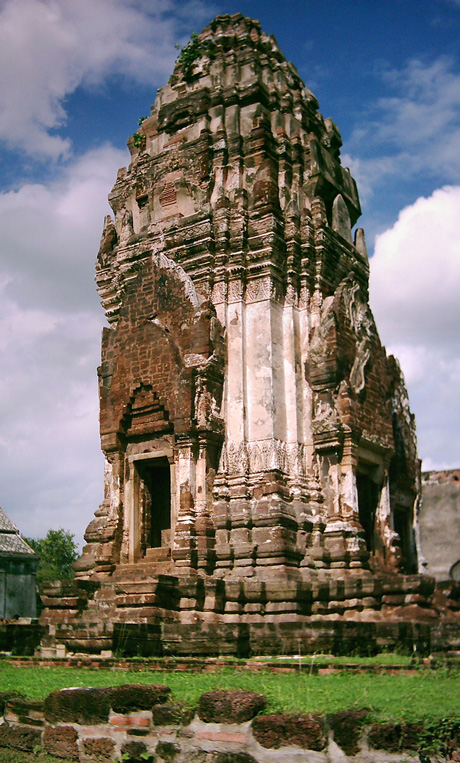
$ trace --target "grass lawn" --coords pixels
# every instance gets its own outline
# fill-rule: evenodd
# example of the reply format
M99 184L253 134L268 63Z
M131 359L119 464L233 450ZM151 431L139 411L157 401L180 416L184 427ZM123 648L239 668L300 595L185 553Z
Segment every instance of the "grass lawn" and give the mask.
M39 754L29 753L7 749L0 749L0 763L25 763L29 761L32 763L75 763L75 761L68 761L68 759L59 758L42 753Z
M311 675L307 673L274 673L267 671L243 672L227 667L210 673L164 672L132 672L104 669L93 670L61 667L19 667L0 662L0 691L16 690L32 698L43 698L56 689L89 686L112 686L129 683L150 684L165 684L171 688L174 700L183 702L192 707L197 705L199 697L203 692L218 688L228 689L233 688L254 690L268 697L267 712L312 712L331 713L348 709L369 708L374 719L395 721L460 717L460 670L428 670L420 669L413 673L383 674L366 672L360 673L344 672L326 675Z
M357 655L343 656L324 654L300 655L284 655L277 657L255 657L248 659L247 663L256 663L266 661L282 664L286 662L293 663L301 663L304 665L326 664L376 666L385 666L400 665L409 667L413 665L415 657L411 654L400 654L392 652L383 652L373 656L361 656Z

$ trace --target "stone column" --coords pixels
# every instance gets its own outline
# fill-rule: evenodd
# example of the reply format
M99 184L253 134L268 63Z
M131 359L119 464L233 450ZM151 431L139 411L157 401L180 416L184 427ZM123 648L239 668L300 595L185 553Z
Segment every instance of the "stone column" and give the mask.
M187 437L177 442L176 479L177 503L177 518L173 537L172 552L173 559L178 567L196 567L196 556L194 526L196 514L195 507L196 485L196 465L193 453L193 444Z

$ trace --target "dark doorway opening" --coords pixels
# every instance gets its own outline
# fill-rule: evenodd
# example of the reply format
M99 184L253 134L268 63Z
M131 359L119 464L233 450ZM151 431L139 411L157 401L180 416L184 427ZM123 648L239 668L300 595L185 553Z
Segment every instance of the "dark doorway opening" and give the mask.
M367 475L357 474L357 481L358 500L359 514L359 519L363 528L366 547L370 553L374 553L375 549L375 520L380 491L378 485Z
M413 573L417 572L417 566L415 562L416 557L414 536L410 514L406 511L400 510L396 508L394 512L394 531L398 534L400 541L400 545L402 557L401 566L401 571L408 573Z
M146 548L157 548L170 545L171 513L171 485L170 466L167 458L156 458L158 459L137 460L136 465L141 481L142 525L142 545Z

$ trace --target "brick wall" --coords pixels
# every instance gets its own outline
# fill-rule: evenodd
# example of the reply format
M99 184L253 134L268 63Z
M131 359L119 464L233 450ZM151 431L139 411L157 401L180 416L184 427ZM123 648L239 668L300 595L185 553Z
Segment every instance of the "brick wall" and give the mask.
M339 712L329 716L300 713L288 715L265 713L266 698L254 692L216 690L201 695L197 708L192 710L174 702L167 686L124 685L116 688L66 689L54 692L42 702L7 693L0 694L0 747L35 754L40 749L58 757L89 763L123 759L129 763L144 761L186 763L192 760L198 763L263 763L282 759L286 763L307 759L326 763L351 760L382 761L382 754L392 753L392 762L399 763L418 752L423 740L425 752L431 741L451 756L458 754L457 723L453 718L450 729L444 720L441 736L433 724L428 731L421 722L403 723L374 723L369 720L369 711L365 709Z
M190 429L193 412L194 381L192 363L186 363L186 356L202 356L204 362L212 353L214 348L211 336L212 312L206 304L199 309L186 297L183 281L171 271L157 267L151 259L143 262L137 275L129 284L124 295L117 327L104 330L102 345L102 363L99 371L100 387L100 424L102 437L112 433L127 433L131 425L133 407L140 407L139 398L148 392L146 406L156 405L161 414L153 417L156 422L156 432L161 428L159 421L164 420L163 428L180 434ZM146 421L145 425L155 431Z

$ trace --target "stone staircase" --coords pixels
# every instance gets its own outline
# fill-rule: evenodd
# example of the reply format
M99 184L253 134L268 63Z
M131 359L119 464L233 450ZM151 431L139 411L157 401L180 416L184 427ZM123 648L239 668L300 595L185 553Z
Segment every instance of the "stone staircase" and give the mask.
M49 633L42 641L41 652L42 656L53 656L62 651L93 653L103 653L118 649L128 654L158 653L155 644L161 640L161 621L172 616L171 610L178 609L179 597L176 577L169 574L173 567L169 550L161 548L149 549L143 559L133 564L119 564L111 577L94 582L78 579L66 581L56 581L45 584L42 599L45 608L42 613L41 624L48 627ZM138 642L140 633L142 643L147 639L150 645L141 647ZM140 631L135 638L134 631Z

